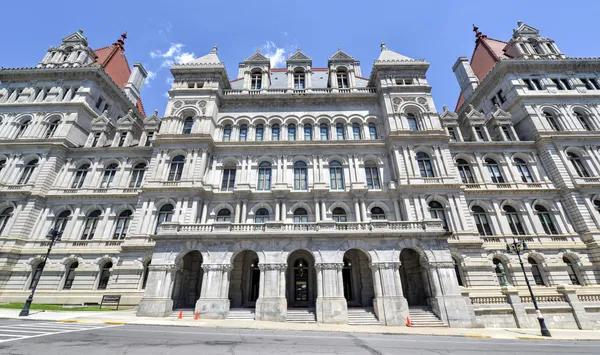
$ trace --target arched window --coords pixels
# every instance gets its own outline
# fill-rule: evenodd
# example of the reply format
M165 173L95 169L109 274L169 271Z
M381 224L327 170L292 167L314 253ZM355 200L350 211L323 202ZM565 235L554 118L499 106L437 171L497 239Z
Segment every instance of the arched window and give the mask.
M386 216L384 211L382 208L378 207L373 207L371 210L371 220L386 220Z
M430 210L431 218L435 219L439 219L442 221L444 230L448 231L449 229L447 221L446 214L444 208L439 202L435 201L431 201L428 205Z
M488 218L487 214L483 208L479 206L472 206L472 210L476 225L479 235L484 236L489 236L493 234L491 228Z
M344 69L338 69L336 74L337 80L337 84L338 88L349 88L349 84L347 71Z
M347 222L347 217L346 212L343 208L337 207L332 211L332 215L333 221L338 222Z
M590 175L581 159L577 154L570 152L568 153L567 154L568 158L575 169L577 173L580 177L589 177Z
M320 124L320 140L329 140L329 125L325 123L321 123L323 124Z
M247 139L248 130L248 126L245 124L244 124L240 126L239 137L239 141L246 141Z
M287 127L288 136L288 140L293 141L297 140L296 139L296 125L294 124L289 124Z
M305 74L303 70L301 69L299 69L294 72L294 89L304 89L305 87Z
M258 69L254 69L251 73L251 84L250 89L253 90L261 90L262 88L262 71Z
M528 261L530 264L531 268L531 272L534 279L536 285L541 286L545 286L545 285L540 268L536 261L532 257L528 257Z
M308 221L308 214L305 208L297 208L294 212L294 223L307 223Z
M581 281L580 280L576 269L574 264L568 257L564 256L563 257L563 261L566 265L567 266L567 270L570 280L573 285L582 285Z
M95 210L90 212L86 218L83 233L80 240L89 240L93 239L101 214L101 210Z
M553 113L546 111L544 111L543 114L552 130L556 131L560 131L560 127L558 125L555 117Z
M539 43L535 40L534 39L530 39L528 42L534 50L535 54L544 54L544 52L542 48Z
M594 200L594 203L593 201L596 210L599 214L600 212L600 200Z
M371 123L368 124L369 134L371 139L374 140L379 139L379 137L376 124L371 122Z
M587 116L586 118L582 113L575 111L574 114L583 128L588 131L589 131L593 130L588 122Z
M313 130L313 126L310 124L304 124L304 140L312 140Z
M70 290L74 281L75 277L75 271L78 267L79 266L77 261L71 263L66 272L65 277L65 282L63 288L65 290Z
M375 163L370 161L365 163L365 169L366 179L367 185L369 189L381 189L381 186L379 176L379 169Z
M353 123L352 126L353 139L355 140L359 140L363 138L362 137L361 127L359 123Z
M5 159L1 159L0 162L0 172L4 169L6 165L6 161Z
M294 164L294 190L308 190L308 183L307 164L302 161L296 161Z
M118 165L115 163L108 165L104 170L103 176L100 188L109 188L112 184L117 171Z
M228 209L225 208L218 211L216 219L216 222L231 222L231 211Z
M416 117L413 113L407 113L406 117L407 117L408 126L409 130L414 131L418 131L419 129L419 128Z
M452 256L452 260L454 267L454 269L457 280L459 286L465 286L463 279L461 274L460 263L454 256Z
M53 228L56 232L61 233L63 233L65 229L71 214L70 210L66 210L62 212L55 218Z
M263 124L260 124L256 125L255 137L256 141L263 141L264 139L264 126Z
M509 285L508 274L507 268L506 268L505 264L498 259L499 258L495 258L493 259L493 263L495 266L495 272L500 286L505 286Z
M265 223L269 221L269 214L268 210L264 208L261 208L257 210L255 214L255 223Z
M228 167L224 169L223 170L223 175L222 180L221 191L233 191L235 187L236 169L233 165L232 167Z
M38 163L38 159L33 159L35 160L32 160L27 164L25 166L18 182L19 185L23 185L27 184L30 180L36 168Z
M129 186L131 188L140 188L142 185L146 169L146 164L144 163L140 163L136 165L135 165L133 169Z
M77 189L82 187L85 181L87 174L89 170L90 166L89 164L83 164L78 167L75 173L75 176L73 181L71 185L71 188Z
M25 120L18 124L17 135L16 133L15 139L20 138L23 136L27 129L31 121L28 119Z
M506 204L503 208L510 228L513 235L524 235L525 233L521 221L519 214L514 207L507 205Z
M232 130L232 126L230 125L225 125L223 128L223 142L229 142L231 139Z
M519 158L515 158L514 160L517 170L518 171L522 181L525 183L534 182L534 180L527 163L523 160Z
M9 207L4 209L0 215L0 234L1 236L8 222L12 215L14 210L12 207Z
M502 173L498 164L495 160L489 158L485 160L491 179L493 183L504 183L505 181L503 177Z
M33 272L29 288L30 290L34 288L37 284L38 283L45 265L45 263L43 262L39 262Z
M193 117L187 117L186 119L185 117L182 133L185 134L191 134L192 132L193 122Z
M548 211L544 206L540 205L535 205L534 208L536 212L544 230L546 234L558 234L558 232Z
M271 134L271 140L274 141L279 141L280 139L280 125L278 124L274 124L272 125Z
M468 162L463 159L459 159L455 162L457 163L457 168L460 176L463 183L467 184L468 183L474 183L475 181Z
M416 158L420 172L421 177L433 177L435 176L432 165L429 155L423 152L420 152L416 154Z
M46 128L45 138L49 138L53 137L60 123L60 119L55 119L49 123L47 129Z
M157 218L157 221L155 229L155 234L158 233L160 225L166 222L166 223L171 222L174 213L174 209L173 205L169 204L166 204L160 208Z
M151 263L151 259L143 264L143 274L142 285L142 289L145 289L146 287L148 277L149 273L149 266Z
M121 239L125 239L127 234L132 217L133 214L131 210L125 210L120 213L117 219L116 228L113 237L116 240Z
M339 140L345 140L345 125L342 123L337 123L336 126L336 139Z
M333 190L344 190L344 179L343 168L341 163L337 161L333 161L329 163L330 179L330 188Z
M271 163L267 162L263 162L259 164L258 179L257 190L262 191L266 191L270 190L271 184L271 175L272 167Z
M98 290L103 290L107 289L110 277L110 270L113 266L112 262L106 262L103 266L100 271L99 277Z
M169 174L168 177L168 181L180 181L182 176L182 174L184 167L185 157L181 155L178 155L171 161Z

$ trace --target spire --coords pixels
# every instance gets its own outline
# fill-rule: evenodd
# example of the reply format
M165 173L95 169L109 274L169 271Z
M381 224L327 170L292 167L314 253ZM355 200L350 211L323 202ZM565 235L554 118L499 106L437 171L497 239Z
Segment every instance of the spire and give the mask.
M387 50L387 48L384 42L381 42L381 51Z
M486 34L485 36L480 30L479 32L479 27L474 24L473 25L473 32L475 32L476 40L483 39L483 38L487 38Z
M125 40L127 37L127 32L123 32L125 33L121 34L121 38L114 43L113 44L114 46L118 46L119 47L123 50L124 50L124 44Z

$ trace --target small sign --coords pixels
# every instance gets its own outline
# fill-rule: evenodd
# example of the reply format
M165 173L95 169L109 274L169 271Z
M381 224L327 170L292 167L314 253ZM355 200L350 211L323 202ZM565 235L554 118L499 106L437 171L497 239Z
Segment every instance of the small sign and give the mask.
M116 309L118 310L120 302L121 296L122 295L103 295L101 303L99 308L101 309L104 304L107 303L117 303Z

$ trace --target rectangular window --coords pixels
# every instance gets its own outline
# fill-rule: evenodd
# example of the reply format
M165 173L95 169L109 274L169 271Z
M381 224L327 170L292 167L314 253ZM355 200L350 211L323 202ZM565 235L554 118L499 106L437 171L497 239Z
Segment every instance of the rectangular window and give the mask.
M587 90L592 90L594 89L590 81L586 78L580 78L580 80L585 86Z
M125 143L127 136L127 132L122 132L120 136L119 142L118 146L121 147L123 147Z
M563 87L567 90L572 90L572 87L570 83L569 79L564 78L560 79L560 80L563 85Z
M147 132L147 135L145 145L147 147L151 145L154 133L154 132L149 131L151 132Z
M96 108L99 109L103 102L104 101L102 97L99 97L95 105Z
M450 137L450 141L453 142L457 141L456 135L454 127L448 127L447 129Z
M236 169L224 169L223 174L222 182L221 191L233 191L234 189L235 179L236 173Z
M325 124L324 124L320 126L320 139L323 140L328 140L329 138L329 126Z
M491 99L492 106L499 106L499 104L498 100L496 96L493 96Z
M590 78L589 80L595 88L596 90L600 90L600 83L598 79L594 78Z
M98 143L101 136L101 134L102 133L98 132L94 134L94 138L91 146L94 147L96 147Z
M485 141L484 134L483 136L482 128L480 127L476 127L474 128L477 138L477 140L481 141Z
M312 125L306 124L304 126L304 140L312 140Z
M532 84L532 80L528 79L524 79L524 83L525 83L528 89L529 90L533 91L537 89L535 88L533 82Z
M104 107L103 111L109 111L110 106L107 102Z
M506 138L506 140L511 141L513 140L511 135L509 127L503 126L502 125L502 129Z
M554 84L557 89L560 90L565 90L565 89L562 84L560 80L558 79L551 79L551 80Z
M543 87L540 81L538 80L540 79L531 79L531 81L538 90L543 90Z
M496 95L497 95L500 101L500 103L502 103L506 102L506 98L503 94L503 90L499 90Z

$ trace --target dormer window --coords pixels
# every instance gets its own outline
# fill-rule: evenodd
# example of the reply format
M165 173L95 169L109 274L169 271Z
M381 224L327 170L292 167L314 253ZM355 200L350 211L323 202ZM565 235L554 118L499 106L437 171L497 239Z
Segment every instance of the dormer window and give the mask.
M251 76L251 89L254 90L261 90L262 88L262 73L260 70L256 69L252 71Z
M338 88L349 88L348 75L347 71L345 69L341 69L337 71L337 82Z
M299 69L294 72L294 89L305 89L305 74L303 70L301 69Z

